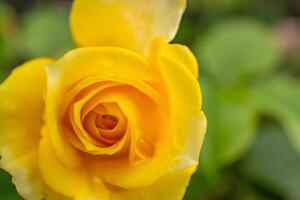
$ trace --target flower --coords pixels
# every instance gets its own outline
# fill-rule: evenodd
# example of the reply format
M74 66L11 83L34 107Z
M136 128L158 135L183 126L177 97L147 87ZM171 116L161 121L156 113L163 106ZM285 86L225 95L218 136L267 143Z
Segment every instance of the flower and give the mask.
M25 199L32 200L44 199L49 200L121 200L126 199L135 200L174 200L182 198L191 176L196 169L206 126L206 118L201 110L202 104L200 89L197 79L198 73L197 61L187 47L177 44L167 44L175 35L185 4L184 0L148 0L142 1L118 0L74 0L71 14L71 27L75 40L82 47L71 51L58 60L43 58L34 59L17 68L0 87L1 104L0 109L0 143L1 167L10 173L18 191Z

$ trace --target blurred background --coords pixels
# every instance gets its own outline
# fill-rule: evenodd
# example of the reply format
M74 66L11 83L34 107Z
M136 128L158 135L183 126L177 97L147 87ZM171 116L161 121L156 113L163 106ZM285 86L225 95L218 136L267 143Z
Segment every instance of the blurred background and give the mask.
M209 121L207 134L200 158L200 167L193 177L184 200L300 200L300 0L189 0L188 9L183 19L179 33L175 40L191 47L197 56L200 66L200 73L204 102L204 108ZM14 67L31 58L46 56L57 58L70 49L74 48L68 26L68 16L71 1L53 0L0 0L0 83L4 80ZM0 170L0 200L16 200L21 199L16 192L9 175Z

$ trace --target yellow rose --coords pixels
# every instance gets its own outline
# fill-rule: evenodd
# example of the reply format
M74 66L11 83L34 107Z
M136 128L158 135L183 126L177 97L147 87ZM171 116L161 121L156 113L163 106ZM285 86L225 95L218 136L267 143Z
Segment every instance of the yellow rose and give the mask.
M197 62L190 50L185 46L167 43L174 37L185 6L185 0L147 0L143 1L119 0L74 0L71 16L71 28L75 39L82 48L72 50L57 61L45 58L41 58L30 61L17 68L0 87L0 143L1 167L10 173L20 195L29 200L69 200L173 200L182 199L190 178L197 167L199 155L206 127L206 118L201 110L202 104L200 89L197 79L198 73Z

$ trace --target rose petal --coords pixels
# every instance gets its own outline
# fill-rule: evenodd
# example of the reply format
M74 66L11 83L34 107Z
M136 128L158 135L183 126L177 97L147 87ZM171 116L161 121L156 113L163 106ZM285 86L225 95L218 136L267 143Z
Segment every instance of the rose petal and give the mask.
M163 37L166 41L171 41L174 37L176 33L184 10L185 10L186 2L185 0L145 0L141 1L121 0L75 0L72 8L70 20L72 32L75 40L80 46L116 46L138 51L143 52L147 49L148 45L153 38L158 37Z
M48 128L50 140L57 155L65 164L71 167L79 166L82 162L78 153L64 137L61 133L60 122L61 118L60 114L61 110L60 106L65 99L63 99L67 91L79 81L83 79L97 75L101 75L104 81L107 80L118 80L114 77L124 77L128 79L140 80L148 83L160 81L155 75L153 70L142 56L134 52L123 49L110 47L93 47L89 48L83 48L71 51L55 63L47 67L48 83L46 103L46 123Z
M206 119L204 114L202 111L202 99L200 87L197 79L195 67L195 60L193 54L189 52L182 46L166 43L162 40L154 40L152 46L152 54L150 57L152 63L155 63L162 76L169 95L171 107L171 129L173 140L173 144L179 153L178 159L180 163L177 167L181 168L185 168L191 165L197 164L206 129Z
M112 200L122 200L126 199L135 200L151 200L155 199L164 200L182 200L186 189L188 185L191 176L194 172L196 168L194 165L190 167L179 171L175 173L168 174L153 184L147 187L130 190L126 190L112 193Z
M43 183L39 176L38 169L38 144L41 137L40 134L40 130L43 123L44 107L44 102L43 98L46 86L46 80L45 65L52 63L52 60L43 58L30 61L15 69L9 77L0 87L0 97L1 101L0 112L0 145L1 167L10 173L13 177L13 181L16 186L18 191L24 198L33 200L42 199L43 195Z
M54 151L50 142L48 133L46 128L44 126L43 131L44 136L40 143L39 148L39 166L41 174L43 178L47 185L55 192L61 195L68 197L74 197L74 199L83 200L87 199L86 196L87 194L92 195L90 189L97 185L93 183L93 177L89 176L87 172L83 167L73 168L67 167L64 163L59 160ZM98 185L97 190L99 192L104 196L106 187L101 187L101 185Z

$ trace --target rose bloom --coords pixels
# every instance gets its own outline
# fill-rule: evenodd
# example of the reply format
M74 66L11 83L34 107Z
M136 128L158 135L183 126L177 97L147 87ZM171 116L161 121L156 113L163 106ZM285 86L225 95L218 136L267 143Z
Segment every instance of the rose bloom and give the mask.
M191 176L195 172L206 126L206 119L202 111L202 102L199 84L197 80L198 68L196 59L187 47L177 44L167 44L175 36L186 2L183 0L147 0L143 1L121 0L74 0L70 19L72 33L76 42L81 48L70 51L60 59L39 58L28 62L15 69L5 82L0 86L0 143L1 167L12 175L14 184L22 197L28 200L161 200L173 200L182 199Z

